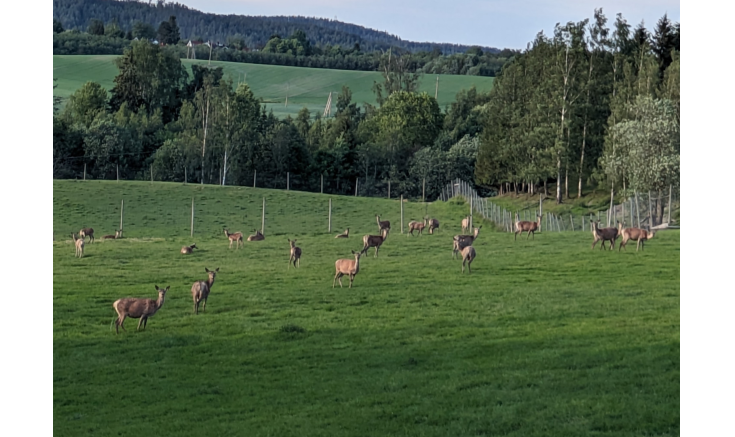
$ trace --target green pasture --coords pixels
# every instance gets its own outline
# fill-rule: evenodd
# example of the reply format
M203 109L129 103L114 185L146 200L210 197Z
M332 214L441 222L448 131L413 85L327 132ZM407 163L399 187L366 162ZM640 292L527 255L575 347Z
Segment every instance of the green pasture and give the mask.
M382 83L383 79L379 72L352 71L212 61L211 65L222 66L226 77L232 78L233 82L246 81L256 96L263 99L269 109L273 109L275 115L282 117L295 114L305 106L313 113L323 113L329 93L333 92L333 109L336 104L336 95L344 84L353 92L353 102L360 104L365 102L377 105L374 93L370 90L375 81ZM54 68L53 75L57 80L58 87L53 91L56 96L67 97L88 81L95 81L110 91L114 84L113 80L118 71L114 63L115 55L54 55ZM439 75L438 103L442 108L454 101L457 93L474 85L480 90L485 91L491 89L494 78L488 77L452 75ZM425 91L433 96L435 92L437 75L424 75L420 83L420 91ZM206 64L204 60L181 60L189 70L193 63ZM288 94L288 106L284 103Z
M396 200L347 197L263 189L140 182L90 181L54 181L53 254L54 434L58 436L210 435L225 436L679 436L680 402L679 231L661 231L638 254L630 243L627 252L590 250L591 234L578 232L541 232L532 240L494 231L485 223L475 244L477 255L470 274L461 275L461 262L451 258L451 240L468 208L462 203L404 203L404 221L428 214L441 221L437 234L409 237L400 233L400 203ZM162 309L149 319L146 331L136 332L137 319L126 320L127 333L110 330L115 313L111 303L120 297L156 297L154 286L171 286ZM377 234L376 213L393 228L376 259L372 248L363 258L353 288L332 288L334 261L362 248L362 235ZM194 316L190 291L193 281L206 278L205 268L220 268L205 311ZM247 233L260 226L263 197L266 201L265 240L230 249L222 228ZM70 232L93 226L98 241L86 245L84 259L75 258ZM296 239L303 252L300 269L288 268L288 238ZM124 199L124 239L102 241L120 225L120 201ZM333 201L332 232L327 232L328 198ZM195 205L194 238L189 237L192 197ZM193 255L180 255L179 248L196 242ZM350 239L333 238L350 226Z

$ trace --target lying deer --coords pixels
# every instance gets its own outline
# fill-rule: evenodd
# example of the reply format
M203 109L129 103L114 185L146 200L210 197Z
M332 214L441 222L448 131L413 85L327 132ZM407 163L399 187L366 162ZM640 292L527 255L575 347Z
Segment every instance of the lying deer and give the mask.
M83 237L77 238L75 234L71 233L75 246L75 257L79 257L82 258L83 256L85 242Z
M384 228L381 233L382 234L377 236L373 235L365 235L363 238L364 247L361 253L365 254L370 247L375 247L375 253L374 257L377 257L379 248L384 242L387 238L389 231L388 229Z
M339 234L334 237L336 238L348 238L349 236L349 228L348 228L341 234Z
M378 224L379 228L379 232L382 232L383 229L387 229L390 230L390 221L381 221L380 219L380 215L376 215L376 220Z
M433 234L433 230L439 228L439 222L437 219L431 218L428 222L429 230L429 234Z
M592 245L593 250L598 241L601 241L601 251L606 247L604 245L605 241L610 241L611 245L610 251L614 249L615 242L619 234L619 228L614 228L612 227L599 229L599 221L597 222L591 221L591 229L594 239Z
M407 237L409 233L412 237L413 235L413 231L416 230L418 231L419 235L422 235L422 231L426 226L429 220L425 217L423 222L421 222L413 221L409 222L409 228Z
M335 262L335 266L336 272L333 282L333 288L335 288L336 281L339 281L341 288L343 288L341 280L341 276L348 275L350 280L350 284L349 288L352 288L352 284L355 276L359 273L359 260L362 254L362 252L351 251L355 258L354 261L350 259L339 259Z
M208 279L205 281L196 281L192 286L191 290L193 298L194 304L194 308L195 314L198 314L199 303L203 301L202 309L204 312L206 305L207 299L212 287L215 280L216 273L219 271L219 267L215 270L210 271L209 269L205 268L205 270L208 274Z
M89 237L90 239L90 243L94 241L94 229L92 228L84 228L79 231L80 238L84 239L85 237Z
M103 240L113 239L117 239L121 238L121 232L120 230L116 230L114 235L107 235L103 236Z
M288 239L290 246L289 269L292 262L296 269L298 262L298 267L300 267L301 248L295 246L296 239L292 240Z
M619 246L619 249L624 248L629 240L633 240L637 241L637 247L636 252L639 248L643 250L645 241L652 239L655 235L657 231L647 231L642 229L636 228L626 228L622 230L622 240Z
M482 227L482 225L474 229L474 234L470 235L455 235L453 238L453 259L456 259L457 254L462 252L465 247L471 246L478 236L479 232Z
M194 251L192 250L196 248L196 244L194 244L190 246L185 246L181 248L180 253L183 254L190 254Z
M466 216L461 222L462 230L461 232L469 231L470 229L470 216Z
M523 221L516 221L515 225L516 229L514 235L514 241L517 241L517 235L520 233L527 232L527 239L532 233L535 238L535 232L540 232L541 226L541 216L537 216L537 222Z
M264 235L258 230L252 230L256 233L251 235L247 238L247 241L260 241L264 240Z
M472 274L470 266L476 255L474 247L470 245L462 249L462 261L463 259L462 268L462 273L464 273L464 269L465 263L467 263L468 273Z
M117 300L113 303L113 307L118 315L115 325L116 333L119 333L119 326L125 331L124 322L127 317L136 318L140 318L137 328L139 331L142 325L145 330L147 323L147 319L155 314L162 306L164 302L165 293L169 290L170 286L164 289L154 286L158 293L158 299L156 300L145 298L122 298Z
M227 237L228 237L229 241L229 246L230 250L234 241L236 244L236 249L240 248L241 243L244 247L243 238L243 234L240 232L233 233L229 233L228 229L224 227L224 232Z

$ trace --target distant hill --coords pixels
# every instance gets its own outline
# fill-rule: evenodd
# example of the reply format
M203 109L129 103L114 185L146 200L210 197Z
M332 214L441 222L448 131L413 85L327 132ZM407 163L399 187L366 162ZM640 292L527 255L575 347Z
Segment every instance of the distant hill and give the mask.
M53 17L61 21L65 29L86 30L90 20L96 18L108 22L116 18L121 29L129 30L137 20L157 27L160 23L175 14L182 39L199 38L225 42L228 37L239 36L251 48L263 48L271 35L278 34L285 37L300 29L306 33L313 44L320 46L328 45L339 45L352 48L357 43L363 51L370 51L398 47L414 52L439 50L444 54L463 53L472 46L444 43L418 42L407 41L389 33L335 20L297 16L277 16L273 17L234 15L221 15L202 12L177 3L154 2L103 0L53 0ZM498 48L480 46L484 52L500 53Z

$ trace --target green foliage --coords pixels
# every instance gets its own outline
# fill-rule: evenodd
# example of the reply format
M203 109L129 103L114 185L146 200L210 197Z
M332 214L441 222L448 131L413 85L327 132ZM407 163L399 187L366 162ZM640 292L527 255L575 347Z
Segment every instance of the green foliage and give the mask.
M95 82L87 82L70 96L63 115L65 117L73 123L79 123L88 127L98 115L105 114L107 105L108 93L102 86Z
M121 29L117 23L113 21L105 26L104 35L113 38L125 38L125 32Z
M132 30L132 34L134 38L145 39L151 40L156 38L157 33L153 26L144 22L138 21L133 24Z
M62 24L60 20L54 19L53 22L53 32L56 33L60 33L64 31L63 25Z
M268 41L262 51L268 53L277 53L286 54L294 56L308 56L312 54L311 44L306 35L302 30L297 30L287 39L283 39L278 35L273 35Z
M89 25L86 32L92 35L104 35L105 31L104 24L101 20L97 19L92 19L89 21Z

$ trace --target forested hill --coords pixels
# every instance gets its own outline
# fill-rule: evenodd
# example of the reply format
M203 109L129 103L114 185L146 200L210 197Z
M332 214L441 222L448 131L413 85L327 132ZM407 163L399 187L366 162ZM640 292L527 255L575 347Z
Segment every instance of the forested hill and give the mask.
M394 35L356 25L328 19L304 17L274 17L231 15L220 15L202 12L177 3L154 2L101 0L53 0L53 17L61 21L65 29L86 30L91 19L99 19L106 23L116 18L121 29L130 29L137 20L149 24L157 28L162 21L168 20L170 16L175 15L183 39L202 39L225 42L229 36L243 38L247 47L259 49L263 47L272 35L277 34L284 36L291 35L297 30L303 30L315 45L339 45L352 48L358 43L362 51L369 51L399 47L413 52L422 51L430 52L438 48L443 54L464 53L470 46L454 44L405 41ZM501 52L498 48L482 47L482 50L496 53Z

